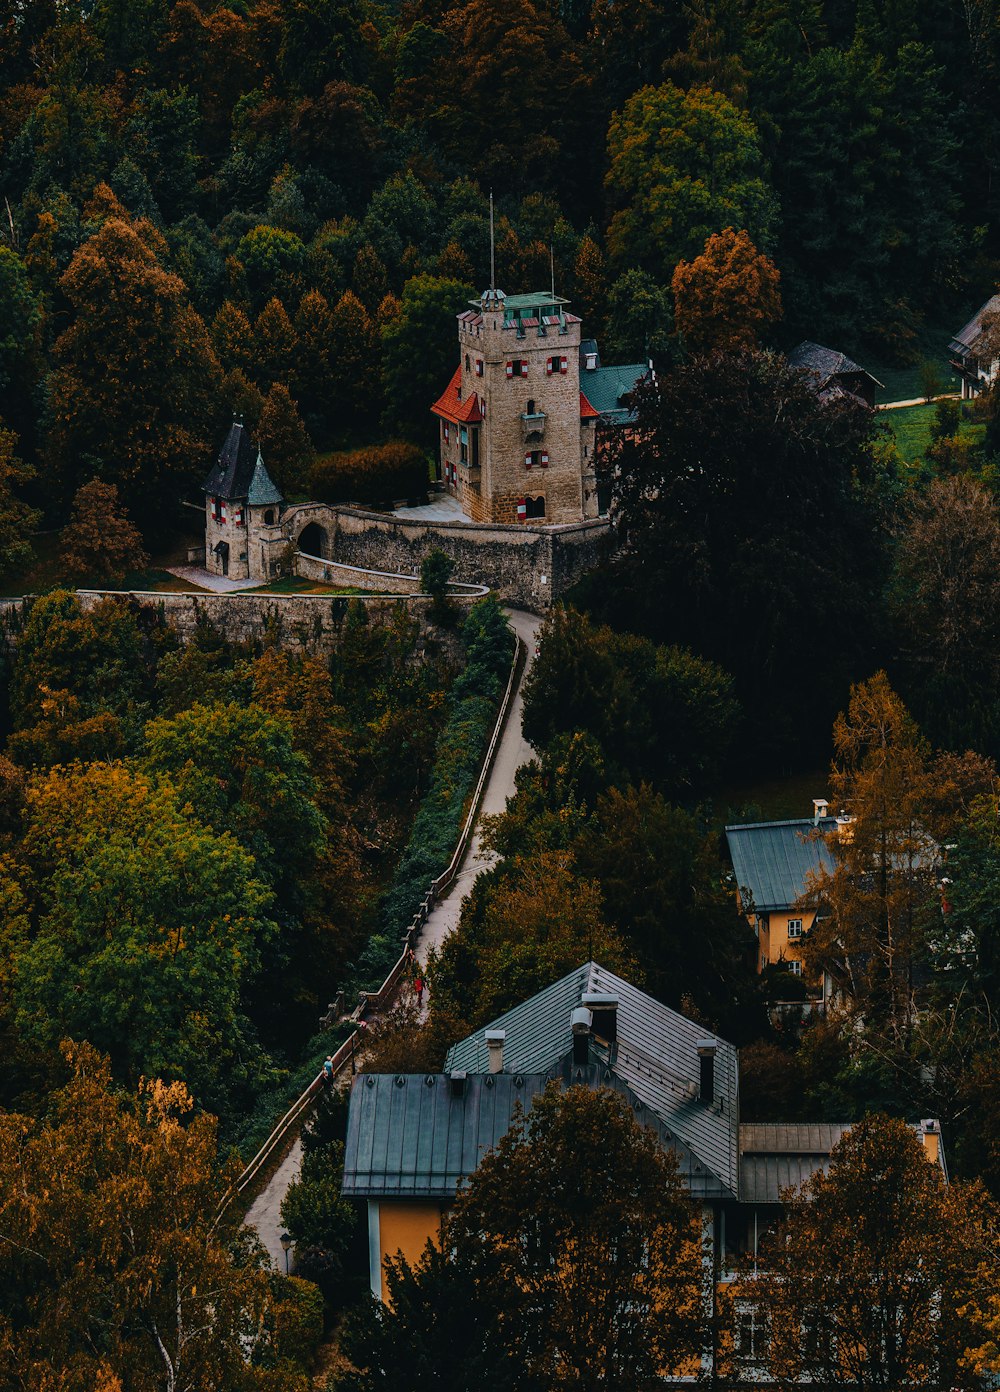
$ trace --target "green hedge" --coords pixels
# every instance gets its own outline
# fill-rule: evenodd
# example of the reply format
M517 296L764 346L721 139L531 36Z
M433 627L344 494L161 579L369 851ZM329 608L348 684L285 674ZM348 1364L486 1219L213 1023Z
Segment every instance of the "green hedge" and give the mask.
M376 990L400 955L402 938L429 887L430 882L446 868L451 859L494 725L498 707L507 683L515 642L502 610L493 596L488 596L473 606L462 629L467 663L450 690L450 714L439 737L431 783L415 819L411 834L392 882L379 903L379 930L356 963L349 986L357 990Z
M422 449L409 443L394 441L387 444L334 453L318 457L311 468L309 482L311 494L318 501L332 503L352 503L389 506L398 498L421 498L427 493L428 479L427 457Z

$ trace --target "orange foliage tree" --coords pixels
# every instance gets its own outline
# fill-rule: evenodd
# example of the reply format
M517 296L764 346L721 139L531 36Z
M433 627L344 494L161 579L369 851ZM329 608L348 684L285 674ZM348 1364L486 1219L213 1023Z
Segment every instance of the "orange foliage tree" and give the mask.
M781 319L780 273L772 261L757 249L747 231L729 227L707 239L703 253L690 262L682 260L676 267L671 282L675 303L675 324L690 352L702 354L727 349L751 348L757 345L758 334Z

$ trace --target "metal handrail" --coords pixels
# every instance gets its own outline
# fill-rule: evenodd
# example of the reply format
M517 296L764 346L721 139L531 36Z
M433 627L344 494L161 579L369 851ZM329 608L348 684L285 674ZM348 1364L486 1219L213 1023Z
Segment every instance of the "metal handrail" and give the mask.
M360 1023L369 1008L381 1006L386 998L391 995L409 966L413 947L436 899L452 883L467 849L487 780L506 721L525 655L523 641L515 634L515 648L507 685L481 769L470 807L449 866L433 881L406 933L403 951L377 992L365 993L351 1017ZM217 1222L237 1195L244 1191L283 1142L290 1130L332 1079L338 1077L355 1055L363 1031L355 1029L330 1058L330 1068L321 1070L276 1125L264 1143L222 1199L216 1217Z

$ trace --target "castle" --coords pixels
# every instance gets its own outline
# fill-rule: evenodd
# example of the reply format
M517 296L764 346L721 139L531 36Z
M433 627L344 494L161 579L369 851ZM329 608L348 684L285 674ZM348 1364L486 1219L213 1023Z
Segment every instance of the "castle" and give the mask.
M439 424L439 483L460 504L462 516L447 521L424 519L417 508L406 515L374 514L331 504L303 503L286 506L243 422L235 420L205 484L205 568L230 580L262 583L315 561L414 574L427 551L439 546L455 559L461 579L487 583L509 600L544 609L596 559L606 505L595 470L600 430L626 426L632 417L630 394L650 369L647 363L603 367L596 340L581 338L581 320L567 311L567 300L546 291L512 296L491 288L458 317L459 364L444 393L431 408ZM520 573L532 567L538 573L529 579Z
M508 296L491 288L458 317L460 362L447 388L431 408L439 421L440 480L473 523L572 523L599 517L605 510L596 475L598 426L623 423L630 414L626 398L649 369L646 363L603 368L595 340L581 340L581 319L567 311L568 300L547 291Z

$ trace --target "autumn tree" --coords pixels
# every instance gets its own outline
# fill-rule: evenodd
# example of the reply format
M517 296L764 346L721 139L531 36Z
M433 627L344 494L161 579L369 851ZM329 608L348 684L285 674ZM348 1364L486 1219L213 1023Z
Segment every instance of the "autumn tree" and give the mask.
M826 404L777 354L748 350L677 366L638 388L635 398L642 429L610 439L600 464L611 490L611 517L621 545L606 577L586 591L588 605L613 625L638 629L660 642L686 645L728 667L760 750L824 737L836 708L830 693L870 664L887 564L888 540L897 485L894 460L880 446L878 421L868 407L852 398ZM826 674L823 682L788 684L786 674L805 668Z
M400 312L382 331L383 367L387 404L386 410L391 424L410 438L423 441L433 438L433 427L429 425L428 406L444 389L457 364L457 343L455 333L455 315L465 308L474 291L471 285L421 274L408 281L404 288Z
M834 726L834 757L829 782L835 806L844 808L852 820L828 838L834 869L817 873L808 895L810 903L822 901L826 909L815 924L806 947L806 957L815 968L833 971L840 985L860 1011L881 1023L896 1044L904 1041L912 1023L916 970L927 958L930 935L940 915L938 850L923 822L928 795L927 747L908 711L881 671L868 681L852 687L847 710L838 716Z
M748 1281L735 1287L735 1298L752 1299L757 1319L766 1323L770 1341L766 1361L771 1376L787 1386L807 1381L823 1385L867 1389L913 1386L936 1390L977 1385L964 1365L966 1350L980 1341L984 1332L981 1268L995 1253L996 1217L985 1192L979 1186L948 1185L933 1157L906 1123L874 1114L853 1126L834 1149L828 1173L820 1168L786 1207L783 1220L765 1240Z
M890 594L891 613L905 661L906 685L922 722L936 740L958 750L968 745L995 754L1000 751L1000 708L995 697L1000 668L1000 514L995 496L974 478L960 476L932 481L926 492L912 497L896 554Z
M331 425L336 369L332 357L334 326L331 308L326 298L316 289L304 295L295 316L294 329L298 342L298 347L291 387L306 421L315 422L313 429L320 431L313 437L322 444Z
M248 377L253 376L258 367L258 356L250 321L244 310L229 300L225 300L212 320L211 331L212 341L219 361L225 371L241 370Z
M708 238L703 252L691 262L680 261L674 271L671 284L675 305L675 325L690 353L710 353L725 349L755 347L760 331L766 331L780 319L782 311L779 287L780 275L773 262L758 251L745 230L737 231L730 227Z
M161 264L165 249L157 234L118 215L110 216L74 256L60 284L74 311L73 321L55 343L56 368L52 383L53 424L49 445L61 488L71 497L82 478L97 474L118 486L124 504L143 526L170 514L180 495L197 481L214 442L219 368L204 325L187 300L183 283Z
M279 1376L260 1365L274 1361L269 1329L270 1287L235 1207L216 1222L218 1203L235 1173L219 1160L215 1119L195 1110L185 1085L144 1079L135 1091L123 1094L113 1083L108 1061L89 1045L66 1043L63 1050L68 1074L37 1116L0 1113L0 1223L17 1237L0 1249L0 1388L47 1386L115 1392L126 1386L140 1392L177 1388L208 1392L223 1386L235 1392L275 1392L278 1386L300 1392L304 1384L287 1366Z
M386 1267L391 1305L363 1315L348 1337L347 1350L362 1372L340 1386L364 1392L413 1392L427 1377L450 1392L475 1384L480 1369L499 1385L532 1392L567 1387L635 1392L702 1351L703 1267L701 1218L682 1187L673 1155L636 1118L626 1098L608 1089L550 1087L482 1160L456 1201L440 1254L430 1250L414 1270L399 1258Z
M272 478L286 496L299 492L304 488L311 463L315 453L312 441L300 415L295 401L283 383L275 381L265 399L259 420L258 432L262 453Z
M18 457L18 441L14 432L0 424L0 575L22 569L35 557L31 538L41 519L41 513L24 502L19 495L22 488L34 478L35 472Z
M700 253L708 237L726 227L745 227L757 245L768 249L773 242L777 206L765 176L760 137L752 120L725 97L705 86L685 92L670 82L637 91L612 118L608 136L609 163L606 184L615 210L608 231L608 247L614 262L622 268L636 263L665 279L679 260Z
M27 934L4 943L4 955L14 966L13 1008L23 1037L51 1049L65 1034L88 1039L110 1055L119 1077L160 1076L187 1080L201 1102L229 1113L265 1063L245 1014L244 998L277 928L268 916L272 897L251 856L228 831L218 831L198 819L170 784L114 762L53 770L30 790L27 829L18 854L31 892L33 927Z
M258 316L254 327L253 342L253 373L262 391L267 392L276 382L286 386L293 378L297 366L298 344L294 327L280 298L272 295Z
M149 562L140 534L120 504L117 486L95 478L79 487L73 500L71 518L60 537L60 569L64 579L77 584L121 588L128 573L143 570Z
M573 269L573 283L577 301L576 312L581 315L588 333L599 338L603 332L607 311L607 284L605 259L596 241L588 234L582 238Z

